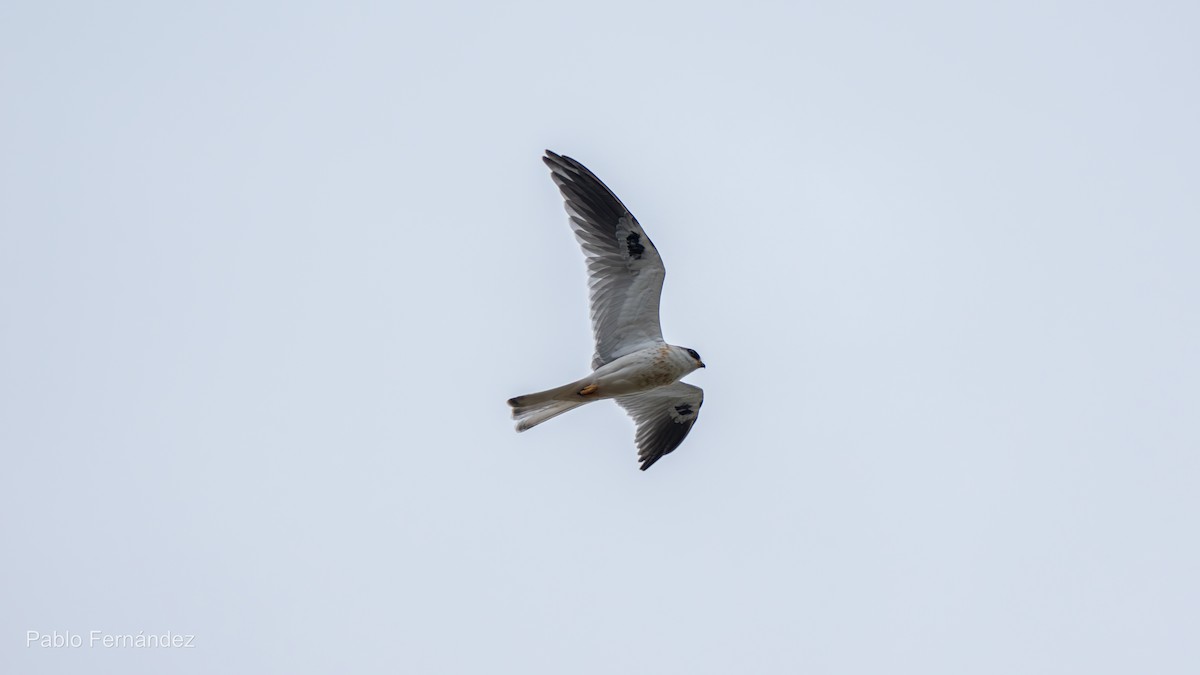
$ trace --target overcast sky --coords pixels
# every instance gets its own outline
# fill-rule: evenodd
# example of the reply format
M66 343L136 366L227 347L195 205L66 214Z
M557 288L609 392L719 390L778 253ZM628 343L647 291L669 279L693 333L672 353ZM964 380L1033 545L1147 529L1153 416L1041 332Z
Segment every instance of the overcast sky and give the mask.
M1200 670L1200 273L1200 10L1194 2L1032 2L985 3L209 3L5 2L0 10L0 666L5 673L635 673L1190 674ZM584 376L592 353L583 261L540 155L545 147L581 160L615 190L655 241L668 267L661 317L667 341L698 349L709 367L687 378L707 392L700 420L682 447L644 473L637 470L632 422L611 402L588 406L518 436L504 399ZM195 635L191 650L89 647L89 633ZM29 645L28 632L83 635L81 648Z

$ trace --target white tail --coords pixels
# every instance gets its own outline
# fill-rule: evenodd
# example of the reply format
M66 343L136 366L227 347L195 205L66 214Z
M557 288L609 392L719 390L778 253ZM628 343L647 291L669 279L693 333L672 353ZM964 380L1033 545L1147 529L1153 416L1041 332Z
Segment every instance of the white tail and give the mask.
M572 383L558 388L512 398L507 401L512 408L513 419L517 420L516 431L522 432L591 401L585 399L581 400L577 392L582 385L578 383Z

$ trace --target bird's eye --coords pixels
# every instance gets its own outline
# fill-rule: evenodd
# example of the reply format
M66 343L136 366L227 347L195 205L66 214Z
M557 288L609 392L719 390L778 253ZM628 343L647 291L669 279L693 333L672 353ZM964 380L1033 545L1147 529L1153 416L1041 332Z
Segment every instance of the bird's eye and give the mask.
M687 349L687 351L691 357L697 360L697 361L701 360L699 355L695 350L691 349Z

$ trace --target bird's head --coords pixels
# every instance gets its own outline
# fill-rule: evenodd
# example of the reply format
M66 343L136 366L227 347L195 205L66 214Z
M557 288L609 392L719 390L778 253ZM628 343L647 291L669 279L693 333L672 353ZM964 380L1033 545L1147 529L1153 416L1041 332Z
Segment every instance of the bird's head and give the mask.
M696 364L696 368L704 368L706 367L702 360L699 354L694 350L689 348L685 348L685 350L690 357L694 360Z

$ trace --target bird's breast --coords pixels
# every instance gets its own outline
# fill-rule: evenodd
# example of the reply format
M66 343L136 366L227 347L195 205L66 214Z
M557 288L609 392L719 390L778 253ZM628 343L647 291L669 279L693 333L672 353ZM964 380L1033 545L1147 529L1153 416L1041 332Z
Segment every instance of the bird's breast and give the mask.
M674 383L686 373L671 356L670 348L665 346L648 348L620 358L598 369L595 374L599 389L606 396L617 396L641 392Z

